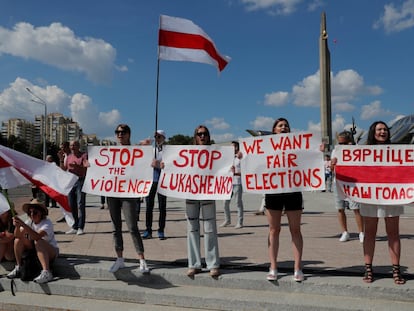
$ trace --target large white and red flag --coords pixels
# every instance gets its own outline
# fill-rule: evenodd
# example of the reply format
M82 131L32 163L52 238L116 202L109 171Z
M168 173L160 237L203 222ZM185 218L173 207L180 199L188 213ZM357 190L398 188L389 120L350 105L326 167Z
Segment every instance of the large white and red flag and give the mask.
M191 21L186 19L162 15L160 17L159 42L159 59L164 60L197 62L209 64L217 67L219 71L223 70L232 58L220 54L211 38L198 26Z
M29 183L31 183L35 185L57 202L67 211L71 211L68 201L67 196L70 191L78 179L76 175L65 171L53 163L41 160L11 149L4 146L0 145L0 184L2 188L8 189Z

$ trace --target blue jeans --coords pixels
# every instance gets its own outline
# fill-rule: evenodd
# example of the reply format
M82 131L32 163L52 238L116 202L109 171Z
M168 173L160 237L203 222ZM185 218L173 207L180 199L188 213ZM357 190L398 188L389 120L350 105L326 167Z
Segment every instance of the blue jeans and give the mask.
M86 193L81 191L84 183L84 178L79 178L71 190L68 196L70 206L74 221L72 228L76 230L81 229L83 230L85 226L86 216L86 209L85 211L86 203Z
M144 248L141 236L138 228L137 221L137 214L136 210L137 206L137 198L118 198L108 197L107 200L108 207L113 226L113 235L115 246L115 251L123 251L124 249L122 231L122 222L121 211L122 209L127 226L132 238L134 246L136 250L137 254L144 254Z
M186 200L187 232L188 260L188 267L198 269L202 267L201 263L200 242L200 210L204 227L204 236L205 258L208 269L219 268L220 264L216 218L216 205L215 201L207 200Z

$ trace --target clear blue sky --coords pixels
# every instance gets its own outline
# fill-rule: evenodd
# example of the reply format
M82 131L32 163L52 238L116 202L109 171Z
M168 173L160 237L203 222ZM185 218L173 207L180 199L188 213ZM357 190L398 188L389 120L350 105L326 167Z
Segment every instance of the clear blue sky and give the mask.
M27 87L48 102L48 111L62 113L80 123L85 133L96 133L100 138L113 137L114 127L120 122L130 124L133 131L132 136L134 143L153 134L155 123L158 27L161 14L189 19L202 28L213 40L221 53L229 56L233 59L219 76L213 66L200 63L161 61L159 80L159 127L167 132L167 136L178 134L191 135L197 124L207 124L217 143L248 136L246 129L270 129L274 119L282 116L289 119L293 130L320 130L319 89L319 52L318 47L321 14L324 10L327 15L328 43L331 54L332 86L332 115L334 132L348 127L354 117L359 130L366 130L373 121L380 119L390 124L396 119L413 113L414 95L413 73L414 69L414 0L393 1L329 0L211 0L205 1L183 0L170 1L164 0L139 1L135 0L67 0L3 0L0 5L0 121L16 117L34 121L34 115L43 114L43 107L32 102Z

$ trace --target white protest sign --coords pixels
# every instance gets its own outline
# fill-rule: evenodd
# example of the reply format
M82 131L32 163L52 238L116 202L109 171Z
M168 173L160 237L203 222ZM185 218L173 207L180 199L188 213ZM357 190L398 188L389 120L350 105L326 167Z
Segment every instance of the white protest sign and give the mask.
M153 157L153 147L149 146L90 146L88 149L88 157L89 165L82 191L91 194L113 197L127 197L131 198L148 196L152 184L153 168L151 165Z
M408 204L414 202L414 145L339 145L335 147L335 156L337 159L335 170L338 193L343 197L348 197L356 202L381 205L397 205Z
M162 169L158 185L158 192L169 197L174 197L183 199L206 200L225 200L230 199L233 187L231 166L233 165L234 151L234 146L219 146L215 145L207 146L192 145L178 146L168 145L164 147L163 156L164 169Z
M262 194L267 193L284 193L302 191L324 190L325 186L324 163L323 154L320 150L321 142L322 141L320 135L314 133L300 132L296 133L280 134L252 137L247 138L240 140L240 150L243 155L241 162L242 185L245 192Z

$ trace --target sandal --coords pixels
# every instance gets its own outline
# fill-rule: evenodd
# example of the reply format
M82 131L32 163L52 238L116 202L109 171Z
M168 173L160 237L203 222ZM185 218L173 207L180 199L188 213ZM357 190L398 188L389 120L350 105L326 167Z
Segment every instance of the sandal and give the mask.
M367 283L372 283L374 280L373 275L372 264L365 264L365 273L363 279L364 282Z
M397 265L393 265L392 267L392 271L394 282L394 283L398 285L402 285L406 283L406 281L401 275L400 269L400 265L399 264Z

